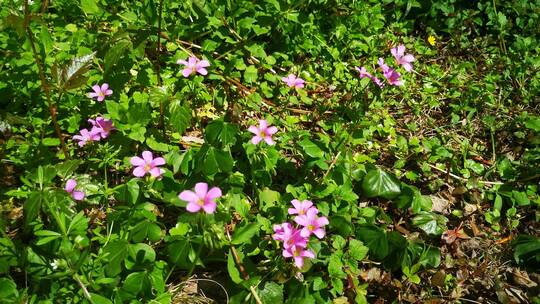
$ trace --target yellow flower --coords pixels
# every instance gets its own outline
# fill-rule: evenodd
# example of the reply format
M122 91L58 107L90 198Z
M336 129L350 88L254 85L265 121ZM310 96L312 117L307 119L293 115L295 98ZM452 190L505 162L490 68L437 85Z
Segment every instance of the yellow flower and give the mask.
M436 42L436 38L432 35L430 35L427 40L428 40L428 42L431 46L435 46Z

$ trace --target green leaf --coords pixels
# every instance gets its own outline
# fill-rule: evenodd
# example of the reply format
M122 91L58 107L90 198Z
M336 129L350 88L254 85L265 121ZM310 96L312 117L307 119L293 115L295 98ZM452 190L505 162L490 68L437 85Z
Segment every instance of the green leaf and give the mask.
M357 231L357 238L361 240L369 249L370 256L378 260L382 260L388 255L389 251L389 247L387 237L385 233L381 229L374 226L360 226Z
M106 274L111 277L117 275L122 271L121 265L127 255L128 251L128 241L122 239L116 240L111 242L103 248L103 253L108 263L105 268Z
M257 81L257 74L258 72L256 67L252 65L249 65L244 72L244 80L248 83L253 83Z
M0 238L0 274L9 272L10 267L18 265L17 256L17 252L14 243L10 239L6 238Z
M29 225L31 222L37 218L41 209L41 207L43 200L42 194L43 193L35 191L37 192L31 192L29 196L25 202L23 206L25 225Z
M125 184L118 186L114 188L116 195L115 197L121 202L126 202L132 204L132 205L136 203L139 195L140 189L139 185L138 184L137 179L133 178Z
M264 212L265 211L274 206L279 202L280 198L280 193L267 188L266 188L259 192L259 200L261 204L261 208Z
M261 299L262 303L283 303L284 299L283 285L280 285L274 282L270 281L266 282L263 289L259 289L259 295Z
M188 258L188 255L191 249L191 243L186 240L178 240L171 243L167 245L167 254L170 260L178 266L188 269L187 268L191 266Z
M370 249L366 246L360 241L355 239L351 239L349 243L349 246L348 253L350 256L358 261L361 261L367 254L369 250Z
M433 235L440 235L447 230L446 226L447 218L441 215L437 214L431 212L421 211L418 215L413 218L412 223L415 226L420 228L428 234Z
M161 238L161 231L160 226L156 224L148 221L149 220L145 220L141 222L134 226L131 232L132 240L136 242L140 242L147 239L153 242L159 241Z
M205 137L206 141L212 145L217 147L224 146L230 146L236 144L236 136L238 133L238 127L233 124L225 122L221 119L213 121L209 123L205 129Z
M58 78L59 83L63 90L67 91L79 88L87 83L88 77L84 75L90 70L92 61L94 58L96 53L94 51L93 53L80 57L73 59L67 66L63 67Z
M401 193L399 181L394 177L377 168L368 172L364 178L362 184L362 188L366 197L382 197L387 199L391 199L396 197Z
M105 71L106 73L111 70L114 66L132 47L132 43L131 41L126 39L123 39L119 41L108 50L106 56L105 54L104 63Z
M110 300L100 295L94 293L90 293L91 298L93 303L96 304L112 304L114 303Z
M133 295L136 295L144 289L145 289L145 285L149 285L148 278L145 272L136 272L129 274L126 278L124 282L123 289L124 290Z
M55 146L59 146L60 144L60 140L58 138L54 138L48 137L47 138L43 138L42 143L45 146L53 147Z
M19 292L18 294L17 286L13 280L9 278L0 278L0 300L2 300L4 304L5 303L15 303L15 298L16 300L19 296Z
M236 266L233 255L231 250L229 250L229 252L227 256L227 267L229 275L230 276L232 281L237 284L240 284L243 280L240 275L240 273Z
M540 132L540 117L531 117L524 123L525 127L532 130L536 132Z
M84 13L91 15L93 14L97 14L101 12L101 10L98 6L96 2L96 0L81 0L81 7Z
M254 236L258 234L260 230L260 227L258 223L250 223L242 227L235 229L231 242L234 245L238 245L251 242L251 240Z
M191 112L188 107L183 105L179 102L172 102L169 106L169 123L173 130L174 131L183 134L188 127L190 126L191 122Z
M66 179L74 173L77 169L83 162L83 161L78 159L76 160L69 160L64 162L57 165L56 166L56 174L63 179Z
M127 250L127 255L124 260L127 269L133 269L134 266L142 266L149 265L156 260L156 254L152 247L146 244L142 243L138 243L136 244L129 244Z
M336 251L330 256L328 266L328 272L330 276L330 277L343 279L346 278L346 274L343 270L344 264L343 266L342 258L341 260L343 253L340 251Z
M514 250L514 258L516 262L521 265L525 265L530 267L533 269L538 269L540 266L540 238L530 235L519 235L512 243Z
M313 158L321 158L324 156L324 152L314 143L309 139L308 138L304 138L303 140L299 142L299 144L307 155Z

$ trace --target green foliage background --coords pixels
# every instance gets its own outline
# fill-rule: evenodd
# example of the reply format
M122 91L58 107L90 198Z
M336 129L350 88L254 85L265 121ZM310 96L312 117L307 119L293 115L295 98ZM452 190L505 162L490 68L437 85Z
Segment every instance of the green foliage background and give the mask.
M208 0L175 1L165 0L6 1L1 4L0 145L0 303L103 303L172 302L178 295L168 286L182 283L195 273L209 273L227 289L231 303L328 303L335 301L365 303L381 296L397 300L408 288L394 287L385 292L362 276L371 266L383 268L406 286L414 286L416 301L439 297L429 280L433 269L444 269L450 246L441 240L442 234L476 218L485 230L484 238L493 241L523 233L498 251L512 249L514 264L534 272L540 262L538 240L540 152L539 94L540 90L540 1L272 0L258 1ZM273 224L285 222L290 200L310 198L330 221L326 238L310 245L318 256L300 272L281 256L281 249L271 237ZM414 73L403 73L404 87L379 89L357 75L354 66L375 67L379 56L391 61L390 48L403 43L416 58ZM226 193L215 216L202 217L187 213L177 194L201 180L220 187ZM166 172L161 180L131 178L129 158L147 149L167 158ZM107 140L80 148L70 138L99 113L113 120L117 130ZM279 128L276 146L252 146L247 127L256 123L263 118ZM183 78L176 61L192 55L210 60L209 75ZM93 102L85 95L93 84L107 82L115 93L103 103ZM76 177L87 197L83 203L74 203L63 190L66 178ZM308 82L305 90L290 90L280 79L290 73L297 74ZM434 206L433 197L445 194L454 198L444 213ZM441 290L448 297L459 282L451 274ZM468 291L474 296L497 297L490 289ZM65 155L52 118L67 146Z

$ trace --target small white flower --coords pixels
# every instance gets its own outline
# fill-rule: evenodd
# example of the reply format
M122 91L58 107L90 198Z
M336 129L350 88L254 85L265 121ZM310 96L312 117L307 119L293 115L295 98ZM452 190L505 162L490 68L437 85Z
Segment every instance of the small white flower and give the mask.
M54 259L52 263L50 263L50 266L54 269L52 270L56 270L57 269L59 264L57 259Z

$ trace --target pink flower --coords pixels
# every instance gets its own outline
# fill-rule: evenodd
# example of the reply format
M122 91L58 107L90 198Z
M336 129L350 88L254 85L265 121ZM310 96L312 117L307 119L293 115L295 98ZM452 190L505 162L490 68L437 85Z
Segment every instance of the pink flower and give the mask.
M161 168L157 167L165 164L165 159L161 157L153 158L151 151L144 151L142 154L142 158L135 156L130 159L130 162L135 168L132 174L137 177L142 177L149 173L154 177L160 177L162 173Z
M391 52L395 59L398 64L403 66L406 71L408 72L412 71L413 67L411 63L411 62L415 61L415 59L413 55L409 54L404 55L405 51L405 47L404 45L400 45L396 47L398 48L393 48L392 47Z
M102 102L105 98L105 97L110 95L114 92L113 91L109 89L109 84L105 83L101 85L101 87L97 84L91 88L95 91L93 92L88 93L88 97L92 98L96 98L97 96L97 101Z
M273 228L275 233L273 236L274 240L283 241L284 248L289 248L295 246L305 248L308 240L300 235L300 230L294 227L289 223L284 223L280 225L274 225Z
M208 183L197 183L194 188L195 191L187 190L184 191L179 194L179 198L184 201L188 202L186 207L187 211L194 213L198 212L202 209L209 214L214 213L217 207L215 200L222 196L222 192L220 188L216 187L211 188L208 192Z
M185 67L182 71L182 75L185 77L189 77L190 75L194 73L198 73L202 75L207 75L208 71L205 68L211 65L210 64L207 60L200 60L196 57L194 56L190 56L187 61L181 59L177 60L177 64L181 64L185 66Z
M325 235L325 231L322 227L330 223L326 217L318 217L318 211L315 207L308 209L305 215L299 215L294 219L297 224L303 226L301 232L301 236L307 238L313 233L317 238L322 239Z
M309 209L314 208L312 202L308 200L304 200L300 202L299 200L295 199L294 198L291 202L294 207L295 208L289 208L288 210L288 214L293 214L304 215Z
M306 249L303 247L296 246L292 246L283 250L282 255L287 258L292 257L294 260L295 266L299 268L302 268L304 264L304 258L315 258L315 254L312 250Z
M115 130L115 128L112 121L104 118L102 117L98 117L94 120L92 119L88 119L88 122L92 124L93 127L92 130L98 133L101 137L102 138L107 138L109 134L112 130Z
M85 196L85 195L83 192L74 190L77 185L77 184L76 180L72 179L68 179L66 183L65 188L64 188L66 192L70 194L72 198L78 201L83 200Z
M278 129L274 126L268 126L268 122L265 120L259 120L259 127L253 126L248 127L248 131L256 135L252 138L251 142L256 145L264 139L265 142L269 145L274 145L275 143L272 138L272 135L276 133Z
M282 80L283 81L290 87L301 88L305 87L304 86L305 81L302 79L293 74L289 74L288 77L283 77Z
M93 128L91 129L93 130L84 129L80 130L80 135L76 135L72 138L79 141L78 144L81 148L82 147L89 142L95 141L99 141L100 139L100 134L97 129Z
M403 83L400 79L401 75L400 73L391 68L387 65L384 63L384 59L380 58L379 57L378 63L382 71L384 76L391 85L397 86L401 86Z
M368 78L370 79L376 84L380 87L382 88L384 85L379 78L376 77L372 75L368 72L367 71L365 67L355 67L356 70L360 73L359 76L361 78Z

